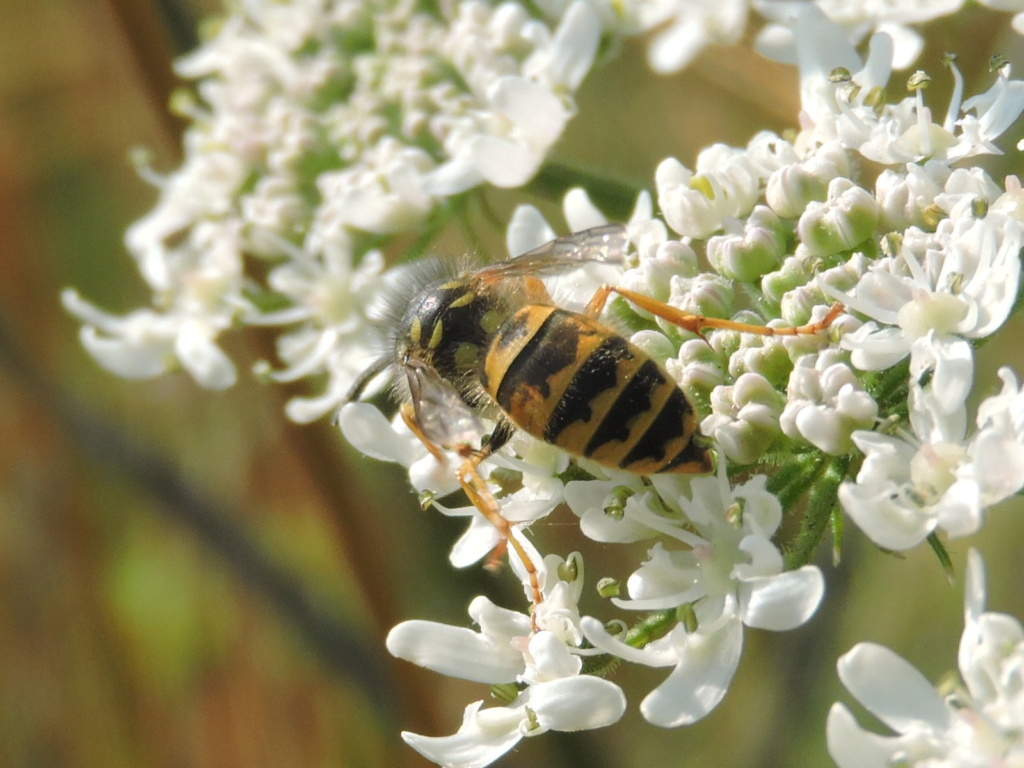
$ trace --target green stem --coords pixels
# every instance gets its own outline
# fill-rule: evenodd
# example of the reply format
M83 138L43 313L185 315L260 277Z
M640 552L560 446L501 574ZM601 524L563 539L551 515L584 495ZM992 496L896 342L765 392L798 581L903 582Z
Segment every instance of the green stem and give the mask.
M955 570L948 552L943 543L935 532L932 532L927 538L928 543L938 558L950 584L955 584Z
M841 562L843 537L845 520L841 506L837 504L833 509L831 520L833 534L832 538L833 540L832 559L833 565L837 566Z
M557 162L548 161L524 190L531 194L560 203L566 192L575 187L581 187L585 189L593 202L613 220L627 220L631 214L638 195L646 186L629 180L612 178L606 173L598 173Z
M818 476L812 479L810 498L800 529L786 552L786 570L798 568L810 562L825 532L838 500L838 487L845 478L848 470L850 459L845 457L829 457L820 465Z
M823 454L816 452L805 457L794 457L784 463L773 472L769 478L767 489L778 497L784 511L792 510L798 499L806 493L809 487L819 475L826 460Z

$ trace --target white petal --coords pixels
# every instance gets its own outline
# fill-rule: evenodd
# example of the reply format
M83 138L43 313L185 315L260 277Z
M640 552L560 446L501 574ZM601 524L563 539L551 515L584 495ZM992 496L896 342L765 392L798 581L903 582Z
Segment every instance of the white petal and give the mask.
M912 373L918 372L921 358L927 361L934 374L930 388L940 412L944 414L950 414L963 407L973 382L974 365L972 348L968 342L952 336L936 336L931 332L926 336L918 339L913 343L911 353L911 367Z
M783 558L777 547L764 535L746 535L739 545L740 550L748 554L752 562L746 563L737 563L733 569L733 576L744 581L762 577L772 577L782 572L784 565ZM745 523L748 518L744 515Z
M751 627L775 631L786 631L802 625L814 614L823 597L825 588L823 576L817 567L808 565L797 570L786 572L775 576L755 578L743 584L740 593L741 616L744 624Z
M985 429L975 436L969 449L977 481L983 495L983 500L986 505L994 504L1018 492L1024 484L1024 448L1018 436L1005 434L995 429Z
M948 488L934 508L934 512L938 525L952 538L961 538L975 533L982 525L984 511L979 486L974 480L959 480Z
M541 727L559 731L576 731L608 726L618 721L625 711L626 699L620 688L610 681L588 675L584 675L536 684L530 687L527 704L534 712Z
M950 714L934 688L920 672L905 660L884 646L870 643L860 643L839 659L837 666L841 681L864 707L895 731L901 733L927 725L939 730L949 728Z
M559 97L545 86L517 76L508 76L498 79L489 89L488 98L494 109L516 124L515 137L523 139L526 144L544 151L560 137L569 116Z
M679 20L654 37L648 47L648 63L652 70L659 74L670 74L685 68L700 51L710 42L705 25L699 21L680 14Z
M352 402L343 406L337 415L337 423L343 434L350 444L361 452L372 458L382 461L395 462L407 467L418 455L414 445L408 438L396 434L387 420L377 408L368 403Z
M831 708L827 720L826 733L829 753L839 768L889 768L893 765L892 760L899 747L898 739L883 737L864 730L859 726L850 712L842 704L834 703Z
M484 181L484 176L477 168L470 153L466 152L455 157L434 169L425 175L422 183L424 190L430 194L440 197L453 196L476 186Z
M205 326L195 323L185 323L176 339L175 348L182 365L201 386L215 390L220 390L232 386L237 378L235 366L224 352L214 343L209 330Z
M532 629L529 617L524 614L498 606L484 596L475 597L469 607L468 612L472 619L481 627L481 631L488 636L509 638L529 636Z
M555 239L556 234L547 222L543 215L534 205L518 205L514 211L506 230L506 245L509 255L516 256L523 254Z
M552 51L555 55L548 68L548 74L555 83L565 86L571 91L575 91L580 85L592 66L600 43L601 31L600 21L594 9L589 3L577 0L565 12L552 40Z
M845 483L840 486L839 498L845 511L870 539L880 546L890 550L902 551L918 545L936 526L937 522L933 516L892 501L896 492L894 484L884 482L875 484Z
M400 623L388 635L385 646L392 655L448 676L489 684L514 682L524 668L523 655L508 645L496 645L488 638L467 628L451 626L429 621L412 620Z
M765 57L781 63L796 65L796 50L794 34L792 28L773 23L765 26L758 32L754 46L758 53Z
M563 209L570 231L577 232L591 228L608 224L607 218L594 204L585 190L579 186L568 190L563 199Z
M724 696L738 665L742 649L742 625L738 618L728 621L714 633L706 634L699 630L686 636L686 642L681 646L679 662L667 679L642 701L640 708L642 714L650 723L663 727L675 727L696 722L713 710ZM684 630L680 625L672 633Z
M512 188L521 186L530 180L536 173L544 159L544 153L528 146L492 136L475 136L470 142L470 150L473 164L484 180L500 188Z
M899 70L907 69L916 61L924 46L924 38L912 28L900 24L884 23L877 26L877 32L888 34L893 43L893 53L890 59L892 68Z
M965 626L977 621L985 609L987 596L984 558L977 549L971 548L968 553L964 590L964 620Z
M449 559L455 568L466 568L478 562L489 554L501 542L501 536L497 528L477 512L471 516L469 527L453 546Z
M456 734L444 737L428 737L403 731L402 737L407 743L431 761L449 768L483 768L501 757L519 742L522 737L520 725L525 719L525 713L519 709L500 707L479 711L483 702L479 701L466 707L462 726Z
M78 335L84 347L100 366L120 377L131 379L147 379L155 377L168 371L168 361L173 360L170 343L140 343L120 337L112 337L101 335L93 326L83 326Z
M534 683L578 676L583 665L581 657L570 652L563 641L551 631L539 631L529 639L528 652L531 662L523 679L527 682Z
M592 480L593 481L571 481L564 488L564 499L574 513L580 517L581 532L591 540L607 543L626 543L640 541L657 535L653 529L634 520L628 515L610 515L603 510L606 501L615 489L628 483Z

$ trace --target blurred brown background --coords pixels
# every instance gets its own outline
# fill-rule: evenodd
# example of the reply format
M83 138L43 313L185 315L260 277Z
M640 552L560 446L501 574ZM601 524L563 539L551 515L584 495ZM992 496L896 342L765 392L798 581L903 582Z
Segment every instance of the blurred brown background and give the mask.
M136 176L126 157L132 147L148 146L160 171L175 167L180 126L166 116L170 59L193 42L195 20L218 9L211 0L160 6L147 0L5 0L0 5L0 565L0 767L68 767L226 768L424 765L397 737L401 728L440 735L456 730L465 704L488 695L484 686L455 683L388 658L381 642L389 626L406 617L466 624L465 605L481 591L508 606L519 605L505 581L475 572L453 573L446 552L462 526L419 511L399 472L350 453L330 425L298 428L286 423L280 409L289 392L243 381L225 394L201 391L183 374L145 383L124 382L100 370L77 344L77 325L59 307L59 290L72 285L100 306L122 313L149 302L121 241L124 228L152 205L156 193ZM811 625L783 636L750 631L741 669L723 706L689 730L663 731L644 724L634 707L665 671L630 669L619 675L632 708L620 725L600 733L528 739L502 766L716 765L721 766L829 765L822 728L830 701L846 698L834 676L833 659L860 639L887 643L934 679L954 667L961 620L961 586L948 587L932 554L922 549L901 560L875 551L850 527L842 567L826 570L831 598ZM691 164L697 149L715 141L743 144L759 128L786 129L797 113L795 74L742 50L712 50L678 78L647 75L641 46L630 44L619 59L590 77L580 96L582 113L597 116L573 124L560 151L567 158L650 179L657 162L670 153ZM958 49L968 82L985 82L983 59L996 50L1020 62L1019 41L1002 33L1007 18L973 11L966 18L929 27L930 49L920 64L936 78L928 101L943 105L939 52ZM1024 526L1019 503L996 509L982 535L950 545L958 568L969 545L981 546L990 564L990 606L1024 617L1018 549ZM1022 362L1019 344L986 346L977 379L986 394L997 389L996 366ZM554 516L535 531L554 552L574 547L568 516ZM243 372L269 348L266 338L237 336L228 345ZM606 551L586 549L592 579L617 569ZM993 165L997 177L1022 170L1016 154Z

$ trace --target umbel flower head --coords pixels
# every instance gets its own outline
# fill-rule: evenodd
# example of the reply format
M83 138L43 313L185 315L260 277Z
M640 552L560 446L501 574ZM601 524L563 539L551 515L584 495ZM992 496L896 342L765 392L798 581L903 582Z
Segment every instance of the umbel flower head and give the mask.
M827 594L815 553L829 530L840 554L843 513L877 546L892 551L928 544L944 557L943 541L978 532L993 506L1024 488L1024 407L1017 373L1002 367L1002 392L975 397L975 348L1001 331L1019 302L1024 199L1019 178L995 179L980 166L1024 113L1024 83L998 58L983 92L968 97L955 60L946 61L953 97L940 108L925 98L929 74L893 75L921 50L916 24L956 11L961 3L755 3L768 19L757 45L800 66L801 109L791 133L756 132L744 146L711 145L693 159L662 158L646 191L618 195L629 222L612 226L570 169L549 160L577 108L574 95L598 59L625 37L649 32L648 60L656 71L678 70L710 42L738 41L750 7L746 2L449 2L315 0L299 3L245 2L178 68L196 87L177 107L191 118L182 168L163 177L143 167L160 191L157 206L129 230L126 243L154 297L152 306L119 316L100 310L70 288L62 301L82 322L81 341L101 364L122 376L145 379L180 367L206 388L226 388L238 378L220 336L247 326L277 327L277 361L256 368L270 382L313 382L316 390L288 401L287 417L302 423L333 413L347 441L368 456L403 466L423 506L469 522L449 556L456 568L494 561L506 551L526 600L512 609L479 595L468 608L474 628L418 619L399 623L386 640L391 654L446 675L495 687L500 704L471 703L452 736L402 734L412 747L441 766L486 766L534 735L609 726L629 707L622 689L605 676L623 660L668 671L638 707L651 724L675 728L705 718L723 701L740 663L747 630L783 632L808 624ZM840 663L844 683L899 735L890 742L862 733L841 706L830 717L830 748L842 766L872 766L913 755L961 755L976 741L1017 759L1015 656L999 643L1020 631L980 611L979 558L972 559L962 670L970 696L940 701L888 651L860 645ZM489 210L486 188L549 190L553 179L571 237L560 238L536 206L520 204L506 226L507 264L390 263L397 243L409 243L412 262L450 222L474 229L473 210ZM544 554L543 522L562 512L578 519L581 550L595 541L610 552L595 595L584 590L585 554ZM646 474L606 457L661 418L672 401L680 417L643 447L655 458L692 457L691 474ZM529 322L544 314L577 329L555 342ZM472 339L455 339L451 311L472 307ZM384 392L400 402L396 413L352 399ZM886 674L914 698L888 708ZM491 387L516 364L537 369L508 377L531 386ZM620 352L586 350L587 333Z

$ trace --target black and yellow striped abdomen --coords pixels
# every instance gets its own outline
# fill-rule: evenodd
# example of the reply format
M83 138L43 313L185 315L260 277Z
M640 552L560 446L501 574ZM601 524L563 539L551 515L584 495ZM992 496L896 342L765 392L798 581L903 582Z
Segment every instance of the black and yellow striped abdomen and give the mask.
M605 466L647 475L661 472L702 473L712 470L707 451L692 441L698 427L695 413L681 390L648 355L606 326L586 316L549 306L529 305L518 310L499 327L486 352L484 383L489 394L519 428L572 454L587 457Z

